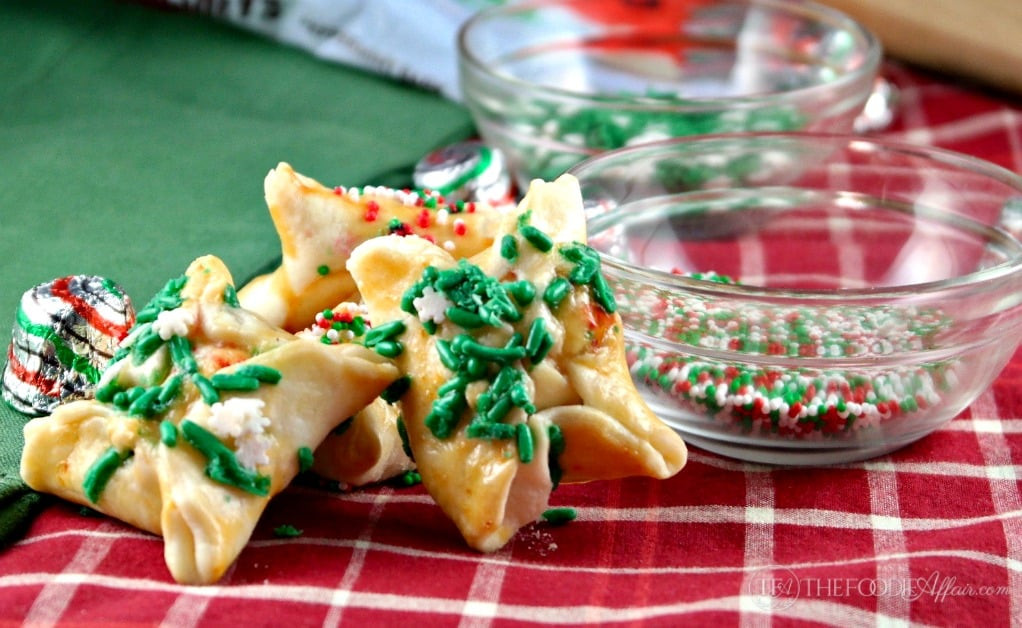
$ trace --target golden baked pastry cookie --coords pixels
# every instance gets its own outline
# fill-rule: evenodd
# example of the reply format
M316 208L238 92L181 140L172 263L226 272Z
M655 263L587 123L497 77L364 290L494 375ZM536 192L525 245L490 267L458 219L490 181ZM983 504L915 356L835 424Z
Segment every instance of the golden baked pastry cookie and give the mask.
M622 325L611 292L600 272L599 256L585 244L585 221L577 180L566 175L551 183L534 181L518 209L505 216L491 246L470 260L459 260L440 247L418 238L381 237L364 242L353 251L347 264L375 325L364 344L393 357L410 382L401 402L409 443L425 487L473 548L490 552L503 546L521 526L540 518L558 481L576 482L636 475L666 478L677 472L686 462L686 449L680 437L653 414L634 387L625 360Z
M274 272L257 277L241 288L238 298L244 307L263 316L266 320L291 332L298 332L311 324L316 313L342 302L360 300L345 265L351 251L362 242L382 234L418 235L431 240L457 257L470 256L486 248L492 241L492 233L499 219L497 210L484 203L446 203L438 193L375 187L329 188L310 178L295 172L289 164L282 162L268 173L264 182L265 199L281 242L282 263Z
M61 405L49 416L32 420L25 426L21 473L28 486L88 506L164 538L166 563L175 581L190 584L215 583L243 549L268 501L312 462L312 453L330 430L374 400L399 375L393 364L362 345L331 345L290 335L238 306L230 275L220 260L209 255L193 262L183 277L173 281L138 314L137 323L101 379L94 398Z
M358 487L383 481L415 468L414 462L406 455L399 431L400 404L395 397L402 395L407 378L400 378L369 405L333 430L315 452L315 460L312 470L319 475L349 487ZM362 343L366 332L370 330L370 323L362 305L346 302L317 314L314 325L298 334L327 344Z

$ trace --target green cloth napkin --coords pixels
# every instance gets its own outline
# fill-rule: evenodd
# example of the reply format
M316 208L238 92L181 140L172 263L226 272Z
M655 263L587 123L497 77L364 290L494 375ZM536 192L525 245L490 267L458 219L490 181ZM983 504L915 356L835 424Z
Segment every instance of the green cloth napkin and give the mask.
M0 3L0 40L5 43L0 63L0 350L7 348L19 297L34 285L71 274L96 274L115 280L140 307L170 278L181 274L193 258L209 253L222 257L238 281L250 277L279 256L279 244L263 199L262 177L281 160L328 185L407 184L412 165L428 150L474 133L467 110L432 93L328 62L207 18L111 1L10 0ZM0 547L14 540L45 501L24 486L18 473L24 416L0 402Z

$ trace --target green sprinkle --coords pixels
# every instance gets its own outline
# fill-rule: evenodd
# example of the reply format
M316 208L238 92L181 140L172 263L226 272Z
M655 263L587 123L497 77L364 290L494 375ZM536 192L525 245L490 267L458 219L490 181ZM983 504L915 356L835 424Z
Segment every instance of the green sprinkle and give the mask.
M550 508L543 512L541 516L543 520L552 525L556 526L563 525L569 522L574 521L577 517L577 513L574 508L566 507Z
M328 265L323 264L317 267L317 273L321 276L325 276L330 273L330 269Z
M614 313L617 308L613 292L610 288L605 279L601 274L598 273L593 276L591 285L594 297L601 307L608 313Z
M503 258L513 263L519 258L517 239L513 236L509 234L505 234L501 240L500 253Z
M532 461L534 454L534 443L531 428L525 423L520 423L515 426L516 437L519 457L521 462L526 464Z
M160 387L156 386L148 389L131 402L131 404L128 408L128 413L133 416L140 416L147 417L154 414L154 406L158 399L162 391Z
M295 538L303 534L303 530L297 528L289 524L284 524L274 528L273 533L276 538Z
M220 397L219 393L210 381L203 375L197 373L192 375L192 380L206 404L211 405L219 401Z
M466 430L466 435L472 438L491 440L508 440L516 436L516 431L514 426L502 423L492 423L484 421L478 421L470 424Z
M403 451L408 458L414 460L414 458L410 444L406 425L402 416L397 417L397 428Z
M179 369L186 373L193 374L198 371L198 367L194 357L190 341L186 338L181 336L172 336L168 342L173 362L177 365Z
M241 307L235 287L232 285L228 284L223 291L223 299L226 304L232 307L237 308Z
M571 285L569 281L560 276L554 278L544 291L542 299L552 309L556 309L567 296L571 289Z
M524 307L528 305L534 300L536 293L536 288L529 280L520 280L507 284L507 290L518 304Z
M160 347L164 344L163 339L149 325L141 331L135 340L132 346L132 360L135 365L140 365L152 355Z
M314 463L314 455L312 449L306 446L302 446L297 450L297 454L299 465L299 472L303 473L311 469Z
M250 471L241 466L232 450L222 443L216 436L199 425L189 420L184 420L180 426L183 438L207 459L205 473L211 479L219 483L234 487L257 496L268 496L271 482L270 478Z
M390 340L405 332L406 326L401 320L395 320L375 327L366 333L364 342L365 346L371 348L379 343Z
M438 356L442 364L451 371L458 371L461 367L461 360L454 352L449 341L441 339L437 339L436 346Z
M553 344L553 339L550 333L546 330L545 321L541 318L536 318L531 325L525 345L527 355L534 364L540 362L546 355Z
M547 428L547 433L549 442L548 463L550 474L554 489L557 488L563 475L563 471L559 462L559 456L564 452L566 445L561 429L555 424L550 424Z
M394 358L402 354L404 349L402 342L397 341L391 341L387 340L377 342L373 347L377 353L384 357L390 358Z
M178 431L176 426L171 422L167 420L163 420L160 424L160 441L167 447L172 448L176 446L178 441Z
M133 450L121 453L114 447L110 447L96 459L86 472L83 482L83 492L90 502L97 503L103 491L115 472L120 468L125 461L133 455Z
M482 344L465 334L455 337L453 345L455 351L469 357L476 357L488 361L504 363L524 358L527 350L522 346L492 347Z
M553 241L548 235L539 229L531 225L523 225L518 228L524 238L538 250L545 253L551 250L553 246Z
M249 377L235 373L228 374L222 373L218 373L211 376L209 379L210 384L219 391L250 391L257 390L260 385L260 381L253 377Z
M350 429L353 424L352 416L347 418L331 430L331 434L335 436L341 436Z
M379 395L388 403L395 403L407 392L410 387L412 381L410 376L404 375L393 382Z
M468 329L474 329L482 326L486 323L479 315L464 309L454 306L448 307L445 313L446 317L454 323Z
M183 378L180 374L175 374L164 382L163 386L157 399L157 403L162 406L167 406L179 393L181 389Z
M398 481L402 486L409 487L421 484L422 480L421 475L418 471L412 470L407 470L399 477Z
M120 387L115 383L111 383L97 389L95 393L95 400L105 403L109 403L113 402L114 396L122 391Z
M264 383L271 384L276 384L282 379L282 373L278 370L269 366L254 364L240 366L235 372L235 374L247 377L252 377Z

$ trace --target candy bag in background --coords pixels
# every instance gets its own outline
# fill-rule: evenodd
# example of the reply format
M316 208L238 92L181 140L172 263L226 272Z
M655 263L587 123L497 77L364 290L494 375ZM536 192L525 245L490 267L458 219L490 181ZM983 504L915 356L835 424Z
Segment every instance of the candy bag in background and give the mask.
M161 8L189 11L210 16L306 51L320 58L357 67L434 90L453 100L460 100L456 54L456 37L459 26L477 10L503 2L505 0L139 0L144 4Z

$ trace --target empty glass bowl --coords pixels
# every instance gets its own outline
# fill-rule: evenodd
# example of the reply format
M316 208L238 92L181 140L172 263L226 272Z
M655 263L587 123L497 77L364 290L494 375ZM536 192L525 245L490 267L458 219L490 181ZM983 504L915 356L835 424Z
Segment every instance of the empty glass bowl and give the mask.
M670 137L730 132L791 130L849 132L871 93L882 51L876 38L846 15L813 3L796 0L660 0L654 3L619 0L533 0L497 6L480 12L463 25L458 38L459 67L462 95L485 142L502 150L521 189L534 177L551 180L575 163L603 151Z
M995 165L946 151L839 135L794 133L733 135L664 141L605 153L574 167L586 206L590 245L600 252L606 277L616 291L633 377L653 409L696 446L745 460L789 464L839 463L877 456L921 438L958 414L989 386L1013 354L1022 336L1022 246L1014 234L1022 224L1022 179Z

